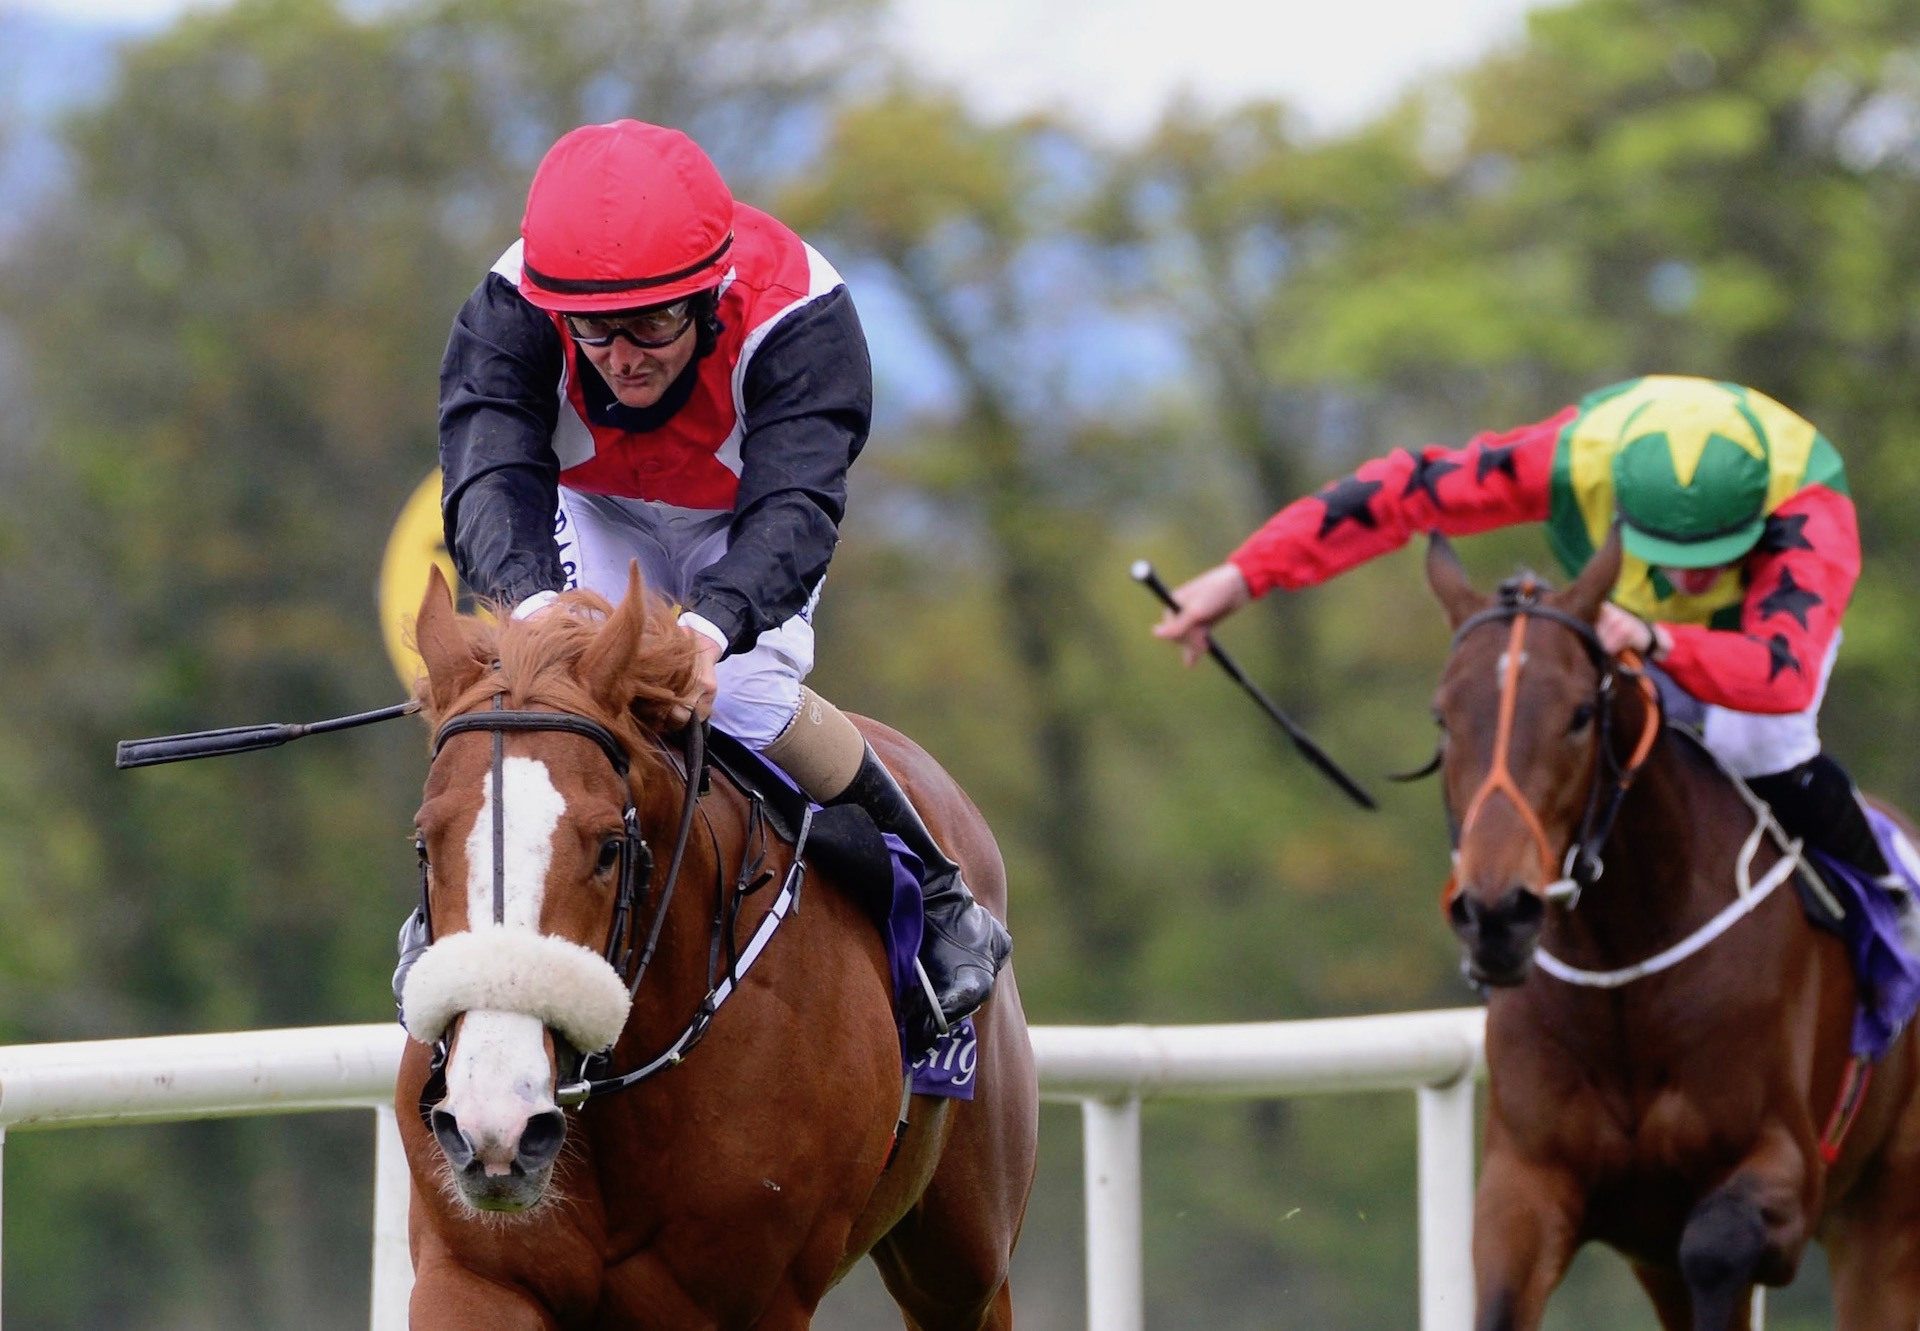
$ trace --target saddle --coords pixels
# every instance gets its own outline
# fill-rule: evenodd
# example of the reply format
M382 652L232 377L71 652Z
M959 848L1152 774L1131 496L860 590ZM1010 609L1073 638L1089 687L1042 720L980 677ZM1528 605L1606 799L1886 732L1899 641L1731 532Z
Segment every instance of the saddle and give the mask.
M877 927L886 946L903 1061L911 1069L913 1093L971 1100L974 1092L977 1044L971 1017L959 1023L925 1052L908 1048L909 1004L927 1004L924 986L914 977L924 923L918 858L895 836L882 833L865 810L854 804L816 806L779 768L732 736L710 728L707 761L750 801L767 829L790 847L806 827L805 858L832 876Z
M717 729L709 729L707 761L751 801L758 801L767 826L786 846L794 846L803 825L810 826L806 850L811 862L831 874L880 928L885 929L892 907L892 859L888 845L869 815L855 804L813 808L810 825L807 816L811 801L779 769L737 739Z

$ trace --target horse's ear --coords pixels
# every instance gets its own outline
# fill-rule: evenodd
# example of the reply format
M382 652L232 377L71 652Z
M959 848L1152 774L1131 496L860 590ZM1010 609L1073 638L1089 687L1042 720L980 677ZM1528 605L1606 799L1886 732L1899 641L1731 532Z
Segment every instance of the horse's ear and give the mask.
M638 563L630 560L628 584L625 595L581 657L579 672L581 681L608 712L617 715L624 712L632 701L634 691L633 672L646 627L647 613L646 599Z
M1618 579L1622 560L1622 546L1618 522L1611 527L1607 540L1588 562L1574 582L1551 599L1559 608L1590 622L1597 619L1600 608L1612 591Z
M1454 628L1491 602L1473 588L1466 572L1450 542L1438 531L1429 532L1429 542L1425 565L1426 576L1429 586L1447 614L1450 626Z
M428 702L437 712L448 706L478 678L483 666L474 656L456 610L450 589L438 565L430 566L429 577L415 624L415 643L428 672Z

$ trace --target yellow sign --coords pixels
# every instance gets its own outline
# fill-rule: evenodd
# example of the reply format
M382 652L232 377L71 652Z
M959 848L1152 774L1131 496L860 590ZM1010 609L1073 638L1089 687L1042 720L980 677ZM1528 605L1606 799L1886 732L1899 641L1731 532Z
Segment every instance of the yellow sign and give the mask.
M378 582L378 610L383 640L402 684L410 690L425 666L412 644L413 625L426 587L430 567L438 564L450 587L459 587L458 578L444 540L440 509L441 477L437 469L427 475L402 506L385 547Z

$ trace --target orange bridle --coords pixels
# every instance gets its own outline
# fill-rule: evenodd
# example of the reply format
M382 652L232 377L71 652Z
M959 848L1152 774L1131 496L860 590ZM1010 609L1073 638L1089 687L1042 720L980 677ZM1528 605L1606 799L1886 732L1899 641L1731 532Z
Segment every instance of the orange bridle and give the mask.
M1601 673L1595 703L1596 765L1609 764L1608 728L1614 667L1588 625L1555 609L1536 604L1537 588L1529 581L1511 601L1469 617L1456 632L1455 643L1471 629L1494 619L1507 618L1512 621L1502 668L1496 729L1491 765L1468 804L1455 844L1464 844L1474 822L1495 793L1503 794L1518 812L1533 841L1541 865L1543 887L1531 890L1551 899L1577 900L1578 891L1600 875L1599 846L1605 841L1621 803L1656 740L1662 719L1656 685L1642 668L1638 654L1622 652L1619 663L1636 682L1646 702L1641 733L1628 760L1614 770L1606 807L1600 808L1601 774L1596 771L1581 828L1557 863L1542 820L1512 775L1509 761L1521 670L1525 662L1523 643L1529 616L1560 623L1578 635ZM1443 908L1459 893L1460 866L1457 862L1443 893Z
M1511 774L1508 758L1517 703L1518 686L1523 660L1522 646L1527 622L1525 613L1513 616L1502 670L1497 723L1491 766L1469 803L1460 828L1460 839L1463 845L1471 828L1488 799L1496 793L1504 794L1520 815L1532 838L1539 856L1545 882L1555 878L1555 861L1545 829L1539 817Z

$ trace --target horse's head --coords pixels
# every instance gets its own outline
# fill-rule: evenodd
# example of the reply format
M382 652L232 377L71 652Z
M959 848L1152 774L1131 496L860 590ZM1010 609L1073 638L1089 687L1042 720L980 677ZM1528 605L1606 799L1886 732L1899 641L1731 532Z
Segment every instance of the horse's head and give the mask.
M1553 592L1528 575L1507 582L1494 597L1476 592L1445 538L1433 537L1426 562L1428 581L1456 633L1433 708L1443 732L1442 781L1455 847L1454 877L1447 906L1451 924L1465 951L1468 976L1484 984L1513 985L1525 980L1549 902L1574 890L1602 800L1603 765L1609 763L1612 670L1591 627L1619 574L1620 550L1617 532L1566 590Z
M444 1097L436 1077L421 1102L460 1195L479 1210L522 1211L542 1199L567 1130L555 1085L576 1055L600 1052L615 1044L632 1000L624 968L650 858L634 809L663 770L642 732L661 729L689 692L693 655L664 606L645 595L635 572L619 609L588 593L568 593L557 607L535 618L492 625L458 616L436 570L417 619L417 641L427 672L419 693L436 738L417 827L432 944L408 974L403 997L407 1029L444 1059Z

